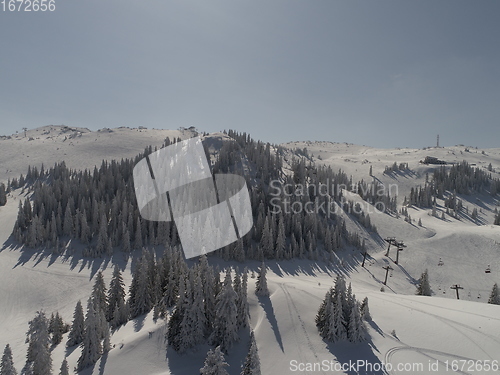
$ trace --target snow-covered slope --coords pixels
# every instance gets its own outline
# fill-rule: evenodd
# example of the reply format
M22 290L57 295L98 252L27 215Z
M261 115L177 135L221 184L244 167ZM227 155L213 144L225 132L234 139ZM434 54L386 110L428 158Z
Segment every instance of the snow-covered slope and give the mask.
M468 220L440 219L429 216L427 210L410 210L414 220L422 219L422 227L388 215L370 215L381 237L368 233L349 218L350 229L357 228L368 241L369 257L365 268L360 267L361 255L351 250L341 251L334 262L299 260L268 263L271 298L258 298L254 293L255 279L249 278L250 323L255 332L263 374L317 374L358 373L351 368L340 372L330 366L362 360L376 370L359 369L359 374L441 374L452 373L452 360L467 360L466 367L458 372L468 374L490 374L499 372L479 368L488 361L500 360L500 306L484 304L494 282L499 282L500 227L476 224ZM9 239L16 217L19 197L17 190L0 212L0 349L10 342L18 370L24 364L26 349L24 341L28 321L42 308L48 313L59 311L66 322L70 322L76 302L81 299L84 304L89 295L95 273L102 268L107 284L111 276L111 262L106 259L87 260L35 255L28 251L20 252ZM50 165L63 159L71 168L89 168L100 164L102 159L117 159L134 156L150 144L159 146L167 136L186 138L189 134L176 131L132 129L92 132L82 129L46 127L0 141L0 182L27 172L27 165ZM354 145L304 142L286 145L290 147L307 147L317 163L324 163L353 175L353 180L370 179L368 166L373 165L373 174L384 183L397 183L400 189L400 202L409 189L425 181L425 173L435 168L417 163L429 155L448 161L466 160L483 168L490 163L500 172L500 149L465 151L465 147L421 150L380 150ZM126 324L112 335L113 349L92 368L82 374L182 374L198 374L209 346L201 344L196 351L181 355L165 349L163 320L153 322L151 314ZM328 343L320 338L314 322L318 307L337 274L345 275L359 301L367 295L373 321L368 327L371 340L365 344ZM247 350L248 336L243 336L239 344L231 350L228 359L230 375L237 375ZM484 222L491 224L496 201L486 196L472 196L467 204L481 209ZM55 373L66 355L72 370L79 356L79 349L67 350L60 344L52 353ZM429 268L430 282L435 295L431 297L414 296L415 282L425 268ZM400 255L400 265L394 265L394 247L388 257L384 256L387 244L382 239L394 235L409 245ZM408 162L413 174L383 175L384 168L395 162ZM131 280L130 264L120 259L114 259L123 269L127 288ZM388 264L394 267L384 292L380 291L386 273L381 267ZM454 283L464 286L458 302L451 287ZM244 265L256 271L258 263L249 262ZM357 195L346 193L350 199L363 203ZM317 370L305 368L316 363L324 365ZM232 265L242 265L220 261L221 267ZM489 275L483 272L489 263L492 271ZM409 366L406 370L397 368L398 364ZM439 257L445 264L438 267Z
M445 210L443 200L438 200L438 217L430 216L431 210L410 208L409 213L413 220L412 224L386 214L378 214L374 208L362 200L358 195L346 192L347 198L360 203L370 215L371 220L377 228L380 236L372 236L367 233L354 221L348 219L348 228L360 231L368 241L368 247L376 260L392 263L394 269L390 285L395 292L410 294L414 292L413 283L425 269L429 269L431 284L436 295L444 297L455 298L455 291L448 289L455 284L460 284L464 289L461 297L468 300L486 302L494 282L500 282L500 227L492 225L495 214L495 209L500 210L500 202L487 194L460 195L470 213L476 207L479 213L478 223L474 223L470 218L462 217L458 220L448 215L445 220L441 219L441 212ZM426 173L432 178L432 174L437 165L427 165L419 162L427 156L432 156L450 163L456 163L465 160L470 164L486 169L491 164L493 177L500 177L500 149L476 149L472 147L458 146L442 148L412 149L379 149L342 143L320 142L294 142L283 145L289 148L306 148L313 157L314 162L331 166L335 171L340 168L353 177L354 182L361 180L372 181L369 171L371 165L373 172L373 178L384 184L392 193L396 192L400 206L405 196L409 197L410 189L425 185ZM399 265L394 265L395 253L394 247L390 254L391 260L385 258L384 241L385 237L395 237L408 245L400 255L401 261ZM385 167L395 163L408 163L409 171L384 174ZM374 273L378 279L383 278L385 271L379 266ZM484 273L489 265L492 273ZM423 227L417 225L420 218ZM439 267L440 258L444 264Z
M6 182L8 178L18 177L21 173L26 175L29 165L40 167L43 163L45 167L54 165L54 163L64 161L69 168L76 169L90 169L101 164L102 160L117 160L134 157L148 146L161 146L167 137L173 139L179 137L183 139L191 137L193 132L189 130L166 130L139 128L130 128L126 127L111 129L101 129L97 131L91 131L85 128L80 128L64 126L49 125L9 136L0 136L0 182Z

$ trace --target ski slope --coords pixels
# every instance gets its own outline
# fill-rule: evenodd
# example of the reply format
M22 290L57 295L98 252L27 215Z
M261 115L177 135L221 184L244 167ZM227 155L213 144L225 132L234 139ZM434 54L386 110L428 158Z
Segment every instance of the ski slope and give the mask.
M379 232L379 237L367 232L348 216L348 229L357 229L367 240L369 255L365 268L360 267L361 254L349 249L341 251L335 261L292 260L279 263L269 262L268 282L271 293L269 299L254 295L255 279L249 278L250 323L254 331L260 355L262 374L450 374L492 374L500 371L485 370L485 364L500 360L500 306L485 304L493 282L499 282L500 227L476 224L466 220L443 220L429 216L427 210L413 210L409 213L415 220L422 219L422 227L388 215L370 215ZM102 269L108 285L115 262L121 266L127 288L131 280L130 264L118 256L113 259L75 259L70 257L36 256L34 252L19 250L9 239L16 217L21 192L17 191L8 197L8 204L0 209L0 349L10 342L18 371L24 364L26 351L25 332L36 311L42 309L48 314L59 311L65 321L71 322L76 301L88 299L96 272ZM63 128L30 130L25 140L22 133L16 138L0 140L1 182L25 172L28 164L49 165L64 159L71 168L89 168L100 164L102 157L114 158L131 157L149 144L160 145L166 136L189 136L176 131L133 129L115 129L111 132L84 132L69 140ZM496 149L459 154L462 147L431 150L379 150L361 146L320 143L296 143L293 147L307 146L315 156L315 160L346 170L355 179L368 178L369 164L373 165L374 174L384 181L396 181L403 192L425 180L425 172L432 167L418 164L428 153L444 159L453 157L486 166L491 162L496 170L500 170L500 151ZM81 374L153 374L198 374L210 346L204 344L182 356L164 347L165 324L161 319L155 323L150 314L128 323L115 332L111 339L113 349L92 368ZM359 301L367 295L373 321L367 325L371 340L364 344L327 343L319 336L314 319L321 302L337 274L345 275ZM238 375L247 350L248 334L244 335L227 357L229 374ZM79 349L68 350L60 344L52 353L54 373L58 373L63 358L67 356L72 374L79 355ZM483 208L483 221L491 223L496 202L485 196L471 198L469 205ZM434 295L430 297L415 296L415 281L427 267ZM400 254L400 265L394 265L394 249L386 256L386 236L396 236L409 246ZM384 167L395 162L409 162L414 175L383 176ZM337 371L325 365L357 363L364 360L364 367ZM394 268L382 293L385 272L381 267L388 264ZM462 284L460 300L456 300L453 284ZM221 267L244 265L217 260ZM245 266L257 271L258 262L246 262ZM353 194L346 192L350 199L366 204ZM452 363L465 367L453 372ZM483 273L487 264L491 265L491 274ZM444 261L444 266L438 266L439 257ZM37 139L34 135L50 131Z

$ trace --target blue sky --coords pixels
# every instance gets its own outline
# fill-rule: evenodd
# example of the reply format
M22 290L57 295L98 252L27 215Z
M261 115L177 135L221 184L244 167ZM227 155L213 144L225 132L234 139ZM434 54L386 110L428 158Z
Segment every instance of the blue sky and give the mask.
M117 0L95 1L56 0L55 12L0 12L0 134L10 134L24 127L32 128L49 124L62 124L93 129L119 126L169 128L194 126L209 132L230 128L248 132L255 138L278 143L294 140L324 140L362 144L379 147L420 147L433 145L439 132L442 145L467 144L480 147L499 147L500 103L500 1L422 0L409 1L265 0L153 0L143 1Z

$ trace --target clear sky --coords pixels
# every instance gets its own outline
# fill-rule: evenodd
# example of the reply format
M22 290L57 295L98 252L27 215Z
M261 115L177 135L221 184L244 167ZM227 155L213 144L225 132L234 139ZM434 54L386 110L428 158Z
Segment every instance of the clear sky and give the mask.
M442 145L466 144L481 147L500 147L500 1L422 0L367 1L345 0L134 0L55 0L56 10L51 12L0 11L0 134L11 134L23 127L32 128L49 124L62 124L93 129L118 126L172 128L195 126L209 132L230 128L248 132L255 138L278 143L294 140L324 140L362 144L379 147L420 147L433 145L439 132Z

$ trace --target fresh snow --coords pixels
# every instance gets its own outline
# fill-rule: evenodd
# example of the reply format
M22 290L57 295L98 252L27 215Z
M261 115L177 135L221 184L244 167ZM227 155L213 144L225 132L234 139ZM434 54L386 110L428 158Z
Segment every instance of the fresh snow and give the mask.
M367 241L369 255L365 268L361 268L361 253L348 249L338 252L338 259L332 262L300 260L277 262L266 261L269 296L254 295L256 278L248 278L248 293L251 327L254 331L263 374L328 374L341 372L315 371L293 371L293 365L331 361L346 363L363 359L373 365L390 362L395 368L388 374L447 374L444 361L470 360L477 365L475 369L460 372L467 374L491 374L495 371L478 370L478 361L500 361L500 306L485 304L494 282L499 282L500 227L491 225L496 201L485 195L462 196L469 209L480 208L485 225L477 225L467 220L441 219L428 216L429 210L409 209L414 224L388 215L370 215L381 236L373 236L348 217L348 229L357 229ZM17 372L24 366L26 353L25 334L37 310L43 309L48 316L58 310L66 323L71 323L76 302L81 299L84 309L97 273L101 269L108 287L115 261L122 268L126 289L131 281L130 264L121 259L77 259L37 255L31 250L20 251L10 239L22 193L16 190L8 198L7 205L0 209L0 349L10 343ZM108 160L134 156L150 144L160 146L166 136L187 138L186 132L124 128L91 132L85 129L68 129L56 126L29 130L26 139L22 133L9 139L0 139L0 182L27 173L27 165L50 165L63 159L71 168L92 168L104 158ZM355 180L370 180L369 166L373 164L373 174L384 183L398 183L400 205L412 186L425 183L425 173L436 167L419 164L427 155L448 161L467 161L483 168L491 162L496 171L500 171L500 149L478 150L461 146L425 150L405 149L382 150L361 146L323 142L298 142L285 145L290 148L308 148L315 162L342 169ZM164 335L166 330L163 320L153 321L151 313L122 325L111 337L111 350L92 367L80 374L153 374L198 374L211 347L205 343L183 354L165 350ZM344 274L359 302L368 297L372 321L367 323L370 340L365 343L327 343L320 337L315 324L315 316L327 290L331 287L337 274ZM227 372L231 375L238 375L248 350L249 335L245 334L229 351ZM65 349L66 333L62 343L52 351L53 372L57 374L65 356L73 374L81 348ZM408 245L400 255L400 265L394 265L395 247L391 249L390 257L385 256L387 236L396 236ZM427 268L433 297L415 296L417 279ZM384 168L395 162L408 162L412 174L383 175ZM423 370L396 371L398 364L423 364ZM387 264L394 267L384 292L380 291L386 273L381 267ZM246 262L246 266L257 274L260 262ZM453 284L461 284L460 300L456 300ZM348 198L368 205L352 193L345 192ZM242 264L218 261L221 266L236 265L242 270ZM431 371L428 366L439 360L437 371ZM484 273L487 265L491 265L491 274ZM380 371L367 372L362 370L358 373L384 373ZM421 217L423 228L416 224ZM438 266L440 257L445 265Z

